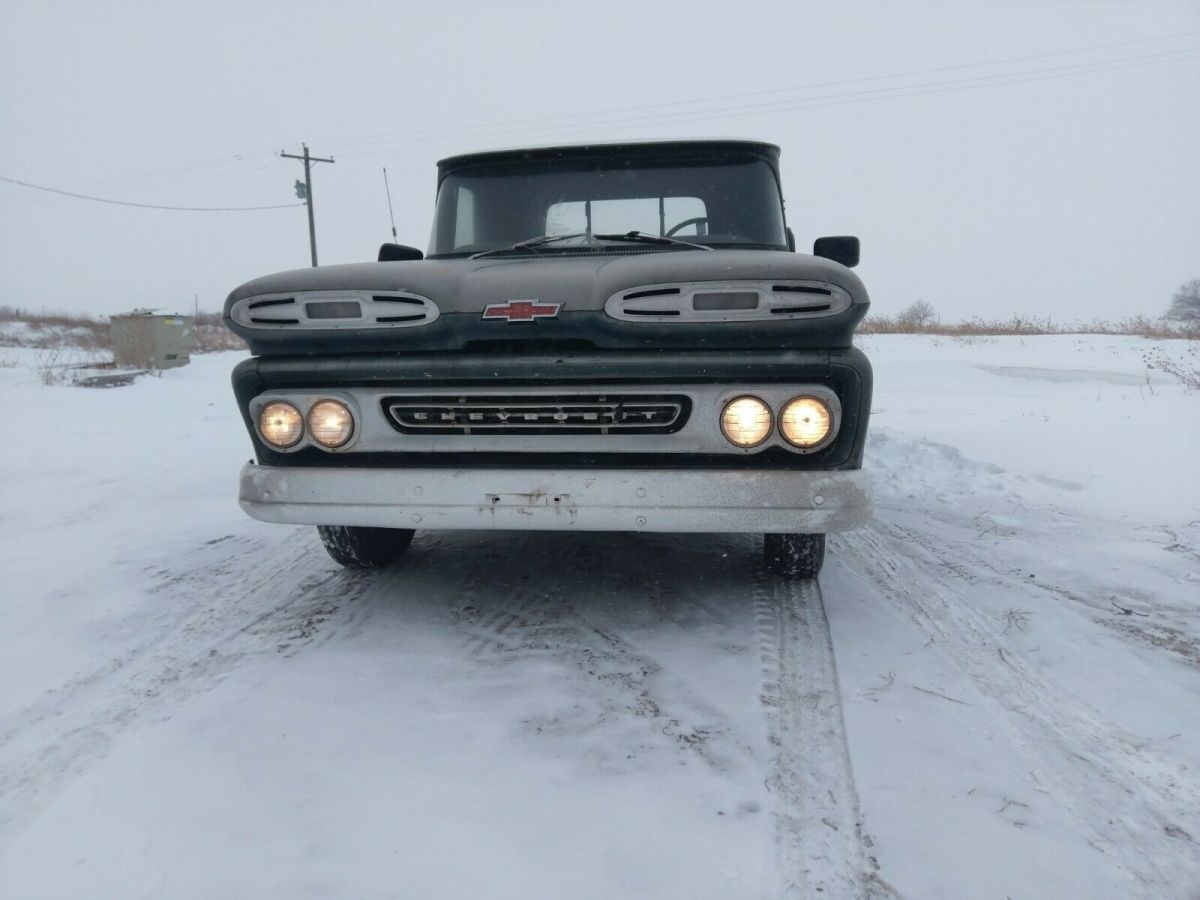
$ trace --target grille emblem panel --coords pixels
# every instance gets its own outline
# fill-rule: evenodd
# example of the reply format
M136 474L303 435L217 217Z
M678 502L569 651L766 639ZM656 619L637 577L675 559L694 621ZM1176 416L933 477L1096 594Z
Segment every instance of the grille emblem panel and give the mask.
M483 320L500 320L512 323L517 322L531 322L539 318L557 318L564 304L560 303L545 303L535 300L513 300L502 303L490 304L486 306L482 316Z

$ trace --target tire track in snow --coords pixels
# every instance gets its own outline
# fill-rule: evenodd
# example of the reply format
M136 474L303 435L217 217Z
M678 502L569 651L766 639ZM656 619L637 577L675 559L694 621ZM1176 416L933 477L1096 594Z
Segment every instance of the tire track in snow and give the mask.
M681 752L700 757L706 764L722 770L730 765L730 748L720 745L732 739L740 756L747 752L732 723L711 704L682 683L664 684L671 674L656 659L635 647L635 639L623 626L598 623L582 601L620 594L622 604L648 603L649 597L625 594L608 556L600 552L605 540L598 535L537 537L522 532L499 544L494 539L477 553L458 584L446 587L471 591L482 587L486 593L478 599L468 596L467 606L456 613L454 626L463 636L462 653L482 665L520 666L546 660L565 666L577 683L577 697L587 711L576 708L568 717L549 713L525 723L537 734L566 736L574 731L627 729L636 750L648 752L665 737ZM525 580L530 567L551 573L536 583ZM504 559L524 558L524 566L500 566ZM631 566L654 558L651 552L644 559L626 559ZM574 603L569 597L578 592L583 585L583 597Z
M758 769L777 801L777 837L787 897L883 898L896 896L878 877L861 818L848 751L831 639L818 585L770 579L759 568L753 608L765 684L760 694L772 757L769 771ZM465 633L463 652L486 665L515 665L547 658L573 667L582 680L579 695L590 693L596 680L605 685L605 714L628 724L643 721L719 768L728 762L728 753L713 752L712 744L737 739L732 726L700 699L676 686L664 691L662 665L634 648L635 633L590 621L596 614L568 600L564 585L586 574L596 600L619 588L608 556L601 553L594 537L557 540L551 563L556 576L538 585L523 584L513 573L495 568L501 559L495 550L485 549L462 580L464 585L485 584L489 601L476 607L470 598L457 627ZM574 733L584 723L550 720L537 723L538 733ZM520 538L502 550L518 556L551 552ZM623 563L636 570L657 557L652 547L625 559ZM675 583L685 593L705 578L691 571ZM654 603L645 585L638 594L624 598L626 603ZM726 542L725 549L740 557L741 542Z
M861 812L850 759L833 648L819 583L776 579L760 571L756 601L764 680L762 699L768 727L768 739L776 755L768 783L777 800L777 835L788 900L816 897L867 898L894 896L875 874L877 864L867 853L871 840L863 833Z
M1005 644L992 622L962 599L961 587L948 584L934 555L885 523L877 522L861 530L839 536L837 549L847 568L864 574L880 597L911 618L965 674L979 692L1003 711L1031 754L1039 760L1038 770L1050 793L1072 811L1092 846L1111 860L1147 898L1190 897L1187 886L1200 883L1200 785L1185 767L1161 758L1025 660L1018 651L997 652Z
M114 677L129 664L153 651L191 619L202 615L201 608L212 599L207 591L214 582L222 582L235 568L242 572L265 553L269 558L280 551L278 547L268 549L261 540L247 539L230 543L232 536L224 536L206 542L187 556L188 566L182 569L150 567L139 573L159 582L146 591L150 597L166 596L168 602L148 603L136 615L139 639L109 659L49 690L39 699L0 718L0 749L41 721L59 715L62 708L74 702L75 697Z
M246 658L271 653L290 655L317 638L323 624L370 583L363 573L341 570L325 559L313 537L305 536L302 542L293 538L273 550L257 554L252 564L253 578L247 579L248 568L209 559L210 554L201 550L183 571L157 570L163 582L151 591L164 603L180 602L188 611L150 642L76 680L20 712L6 718L0 741L0 849L4 848L17 830L60 792L68 780L102 758L120 735L141 720L169 718L171 707L215 685ZM240 557L240 550L231 546L219 552Z
M916 520L911 527L900 523L899 519L915 520L912 511L879 504L880 513L888 515L890 530L906 541L917 544L942 567L969 581L983 580L1021 591L1036 591L1057 599L1067 600L1094 623L1154 649L1167 652L1193 667L1200 667L1200 637L1195 630L1196 604L1172 602L1169 598L1146 593L1131 585L1101 580L1094 572L1074 579L1091 588L1078 587L1073 589L1057 585L1043 578L1031 580L1028 576L1002 570L988 554L980 552L978 543L944 536L939 540L921 530ZM1115 616L1109 597L1153 610L1153 618L1132 619L1128 616ZM976 535L979 526L951 514L938 520L948 531ZM1107 540L1120 540L1120 536L1112 535Z

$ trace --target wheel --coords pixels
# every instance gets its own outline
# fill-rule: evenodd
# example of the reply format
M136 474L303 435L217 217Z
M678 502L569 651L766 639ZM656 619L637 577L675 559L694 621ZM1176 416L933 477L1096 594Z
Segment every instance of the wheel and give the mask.
M327 552L335 561L344 566L358 568L375 568L385 566L400 557L409 546L415 534L415 530L351 526L317 526L318 533Z
M809 579L817 577L823 565L826 543L824 534L785 534L769 533L764 535L764 561L769 573L783 577Z
M695 217L681 221L666 231L664 237L671 237L684 228L691 225L698 225L702 223L708 224L708 217Z

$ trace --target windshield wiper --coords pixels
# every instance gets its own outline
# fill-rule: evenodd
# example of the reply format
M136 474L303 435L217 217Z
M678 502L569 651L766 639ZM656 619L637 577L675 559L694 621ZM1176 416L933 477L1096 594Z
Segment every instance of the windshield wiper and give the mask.
M533 248L543 244L588 236L586 233L568 233L562 234L544 235L518 242L508 247L496 248L471 255L469 259L476 259L499 253L523 250L537 254Z
M537 255L536 247L549 243L580 238L619 242L625 242L674 246L709 251L712 247L668 237L652 235L635 230L619 234L589 234L585 232L549 235L545 235L521 241L507 247L496 248L472 254L469 259L477 259L498 254L516 251L524 251ZM594 245L584 244L583 246L595 249Z
M709 251L712 247L668 237L652 235L635 230L622 234L594 234L593 237L601 240L620 241L667 245L674 245Z

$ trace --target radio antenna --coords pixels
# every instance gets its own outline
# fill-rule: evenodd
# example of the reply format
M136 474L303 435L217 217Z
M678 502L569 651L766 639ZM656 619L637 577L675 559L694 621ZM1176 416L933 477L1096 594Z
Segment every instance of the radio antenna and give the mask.
M391 230L393 238L393 243L398 243L397 231L395 226L394 213L388 180L386 167L383 167L383 175L385 183L385 189L387 196L390 220L391 220Z

